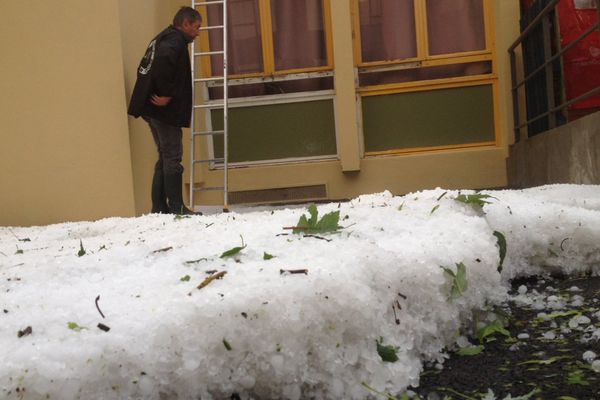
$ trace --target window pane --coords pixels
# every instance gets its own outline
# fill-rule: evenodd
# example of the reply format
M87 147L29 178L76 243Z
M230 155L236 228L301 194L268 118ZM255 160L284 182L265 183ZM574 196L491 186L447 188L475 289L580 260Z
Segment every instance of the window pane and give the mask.
M480 85L476 86L384 95L368 96L362 98L363 127L365 140L365 152L373 152L391 150L455 145L490 142L495 140L493 90L491 85Z
M427 0L427 17L430 55L437 55L482 50L486 48L483 9L483 0Z
M359 0L359 13L361 34L362 62L393 60L417 57L414 6L413 0Z
M263 72L262 45L260 27L260 17L258 5L258 0L228 0L228 7L228 40L229 74L236 74ZM222 25L222 6L207 6L208 18L208 26ZM209 41L211 51L223 50L222 30L209 30ZM222 76L223 68L223 56L211 56L212 75Z
M274 53L275 59L275 70L281 70L324 66L327 65L327 57L322 0L271 0L271 5Z

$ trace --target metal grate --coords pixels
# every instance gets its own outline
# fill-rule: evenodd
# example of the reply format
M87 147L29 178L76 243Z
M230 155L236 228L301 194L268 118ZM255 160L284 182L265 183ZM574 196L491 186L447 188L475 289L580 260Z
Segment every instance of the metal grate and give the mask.
M292 202L311 200L323 200L327 199L326 184L315 185L292 187L242 191L229 192L229 198L230 204L256 204Z

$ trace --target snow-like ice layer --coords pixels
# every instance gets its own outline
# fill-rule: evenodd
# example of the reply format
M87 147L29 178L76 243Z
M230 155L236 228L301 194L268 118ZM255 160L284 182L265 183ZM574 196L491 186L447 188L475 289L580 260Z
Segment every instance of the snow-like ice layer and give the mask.
M394 198L389 192L362 196L349 202L319 205L319 214L340 210L342 232L317 238L298 236L283 228L295 225L305 208L213 215L180 219L165 214L28 228L0 228L0 398L18 398L25 388L28 399L117 398L173 399L224 398L235 392L246 398L336 398L363 399L373 394L363 385L396 394L417 381L424 361L444 361L444 347L453 346L470 323L473 312L505 300L507 279L560 267L567 273L599 269L600 189L596 186L558 185L520 191L488 191L494 198L483 210L455 201L458 191L431 190ZM456 271L457 262L466 265L468 288L461 297L450 301L451 278L440 266ZM498 274L499 253L494 230L505 234L509 247L502 275ZM383 362L377 351L376 340L398 348L398 362ZM213 271L227 271L226 275L198 291L198 285ZM218 258L224 252L243 243L246 247L236 257ZM281 274L281 270L308 269L308 274ZM107 333L97 328L99 322L111 328ZM16 334L30 325L32 334ZM106 317L102 317L93 302L99 296L98 306ZM70 321L85 329L69 329ZM276 257L264 261L264 252ZM77 256L82 246L87 254Z

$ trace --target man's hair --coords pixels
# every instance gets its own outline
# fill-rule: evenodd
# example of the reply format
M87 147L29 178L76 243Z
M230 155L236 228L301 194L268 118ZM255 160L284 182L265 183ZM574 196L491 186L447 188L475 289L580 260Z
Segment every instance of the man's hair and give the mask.
M194 22L202 19L200 13L195 9L191 7L183 6L178 11L175 15L173 19L173 26L178 27L182 26L184 21L186 20L190 22Z

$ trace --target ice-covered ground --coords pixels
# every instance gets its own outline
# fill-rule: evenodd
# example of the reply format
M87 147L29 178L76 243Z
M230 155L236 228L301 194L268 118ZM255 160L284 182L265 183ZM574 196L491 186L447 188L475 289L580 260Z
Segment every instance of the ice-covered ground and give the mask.
M443 362L445 353L471 325L473 313L504 301L507 281L515 276L541 273L554 269L571 273L600 270L600 186L555 185L519 191L486 191L489 203L481 207L456 200L458 196L475 192L437 189L395 197L388 193L361 196L349 202L318 205L319 216L339 211L341 229L337 233L297 234L286 228L295 226L307 208L280 209L178 218L166 214L27 228L0 228L0 398L55 399L127 398L162 399L221 399L237 393L243 398L300 398L363 399L374 395L374 390L396 394L417 383L424 361ZM501 274L499 236L506 238L507 250ZM459 265L465 265L467 288L463 287ZM220 256L234 247L243 248L233 256Z

